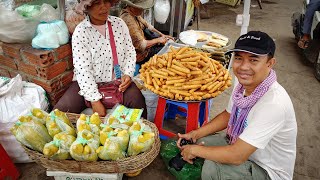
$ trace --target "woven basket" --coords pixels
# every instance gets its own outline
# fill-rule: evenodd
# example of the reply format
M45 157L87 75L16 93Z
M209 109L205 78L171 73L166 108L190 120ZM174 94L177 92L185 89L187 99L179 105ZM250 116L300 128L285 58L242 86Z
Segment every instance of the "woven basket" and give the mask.
M159 153L160 149L160 144L159 133L157 127L151 122L143 119L143 123L150 126L155 134L155 142L150 150L147 151L138 155L129 157L115 161L102 161L102 160L91 162L71 160L52 160L44 156L43 154L23 146L30 158L47 169L51 171L60 171L88 173L130 173L135 172L144 168L148 166L156 157ZM75 123L78 118L80 114L66 113L72 123Z

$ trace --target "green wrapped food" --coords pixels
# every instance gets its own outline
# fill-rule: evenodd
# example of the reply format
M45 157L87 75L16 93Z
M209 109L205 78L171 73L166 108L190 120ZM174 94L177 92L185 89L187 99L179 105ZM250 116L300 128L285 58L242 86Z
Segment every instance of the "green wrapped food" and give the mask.
M11 129L11 131L18 141L24 145L30 148L39 152L42 152L44 147L46 143L47 143L53 140L52 139L44 125L36 121L28 121L22 122L18 121Z
M47 118L46 122L46 126L50 135L53 137L57 134L61 132L66 132L71 135L74 136L76 136L76 132L66 114L56 109L57 110L52 111L48 117Z
M98 155L96 152L100 144L99 140L99 136L98 136L87 130L84 130L80 132L79 131L77 139L73 142L70 148L70 153L72 157L73 158L78 161L95 161L98 159Z
M70 149L71 145L76 139L74 136L70 135L65 132L62 132L55 135L53 141L50 142L46 144L43 150L43 154L48 157L52 159L57 160L71 159L70 153Z
M49 115L48 113L38 108L32 108L31 111L31 115L33 116L35 120L41 122L42 124L46 124L46 119Z
M85 129L97 135L99 135L100 131L100 127L101 121L99 115L96 113L94 113L90 118L84 114L81 114L78 120L77 121L76 125L78 133L84 130ZM100 125L97 125L98 124Z
M104 146L100 146L97 150L96 152L98 153L98 157L103 160L117 160L125 158L125 152L121 150L120 144L119 143L108 138L109 139L106 139Z
M135 122L130 128L129 130L130 138L128 150L127 152L128 156L131 156L136 155L142 152L144 152L150 149L152 146L155 140L155 135L152 131L150 127L141 122Z

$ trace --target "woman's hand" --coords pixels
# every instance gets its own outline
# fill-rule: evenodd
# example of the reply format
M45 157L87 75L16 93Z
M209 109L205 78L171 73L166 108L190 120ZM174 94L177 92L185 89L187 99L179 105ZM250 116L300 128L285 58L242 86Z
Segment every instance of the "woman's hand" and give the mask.
M168 40L168 39L162 36L163 37L159 37L158 36L157 41L159 44L163 44L164 45Z
M119 87L119 91L123 92L130 86L131 82L131 77L127 75L123 75L121 78L121 83Z
M93 102L91 102L92 109L94 114L96 111L99 115L100 116L104 116L102 117L106 116L106 110L104 106L100 100Z
M183 146L181 150L181 154L183 158L183 160L187 161L188 163L193 164L193 159L197 157L193 154L193 151L194 147L198 146L196 145L186 145L184 146Z
M171 36L162 34L161 38L162 37L163 37L169 40L170 39L174 41L175 39Z
M195 143L197 139L196 132L197 131L192 131L186 134L182 134L178 133L178 136L179 138L176 144L178 145L176 146L180 149L182 149L182 147L180 145L182 139L191 140L192 138L193 143Z

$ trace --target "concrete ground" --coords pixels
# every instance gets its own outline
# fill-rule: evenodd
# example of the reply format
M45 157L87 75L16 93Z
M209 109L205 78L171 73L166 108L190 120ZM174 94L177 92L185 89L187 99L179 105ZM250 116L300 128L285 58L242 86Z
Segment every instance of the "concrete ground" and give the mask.
M297 150L297 155L294 176L294 180L313 180L320 179L320 122L320 83L314 77L312 73L312 67L305 62L295 42L291 27L291 16L294 11L299 11L301 8L302 1L298 0L284 0L280 1L276 0L262 0L263 9L261 10L256 6L252 7L250 11L251 17L249 30L260 30L266 32L272 36L275 40L277 48L276 54L277 62L275 69L277 73L279 83L283 85L291 97L295 109L298 127ZM201 20L200 25L201 30L214 31L228 36L232 41L236 40L240 32L240 27L235 26L235 19L236 15L242 13L243 4L235 8L210 2L207 6L209 12L210 18ZM140 175L134 178L129 178L125 177L122 179L155 179L175 179L166 169L160 157L158 157L151 165L144 169ZM21 179L54 179L51 177L46 177L45 173L45 169L33 163L29 164L21 164L17 165L21 173ZM228 101L231 92L228 90L214 100L212 115L215 115L224 109ZM252 5L257 5L257 1L252 1Z

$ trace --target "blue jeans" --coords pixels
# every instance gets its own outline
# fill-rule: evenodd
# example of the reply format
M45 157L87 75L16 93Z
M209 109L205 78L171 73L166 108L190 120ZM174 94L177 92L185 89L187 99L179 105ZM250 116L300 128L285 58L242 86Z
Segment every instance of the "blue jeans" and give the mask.
M307 8L305 14L303 26L303 34L309 34L310 36L311 32L312 23L315 12L316 11L320 10L320 0L310 0L310 2L307 6Z

